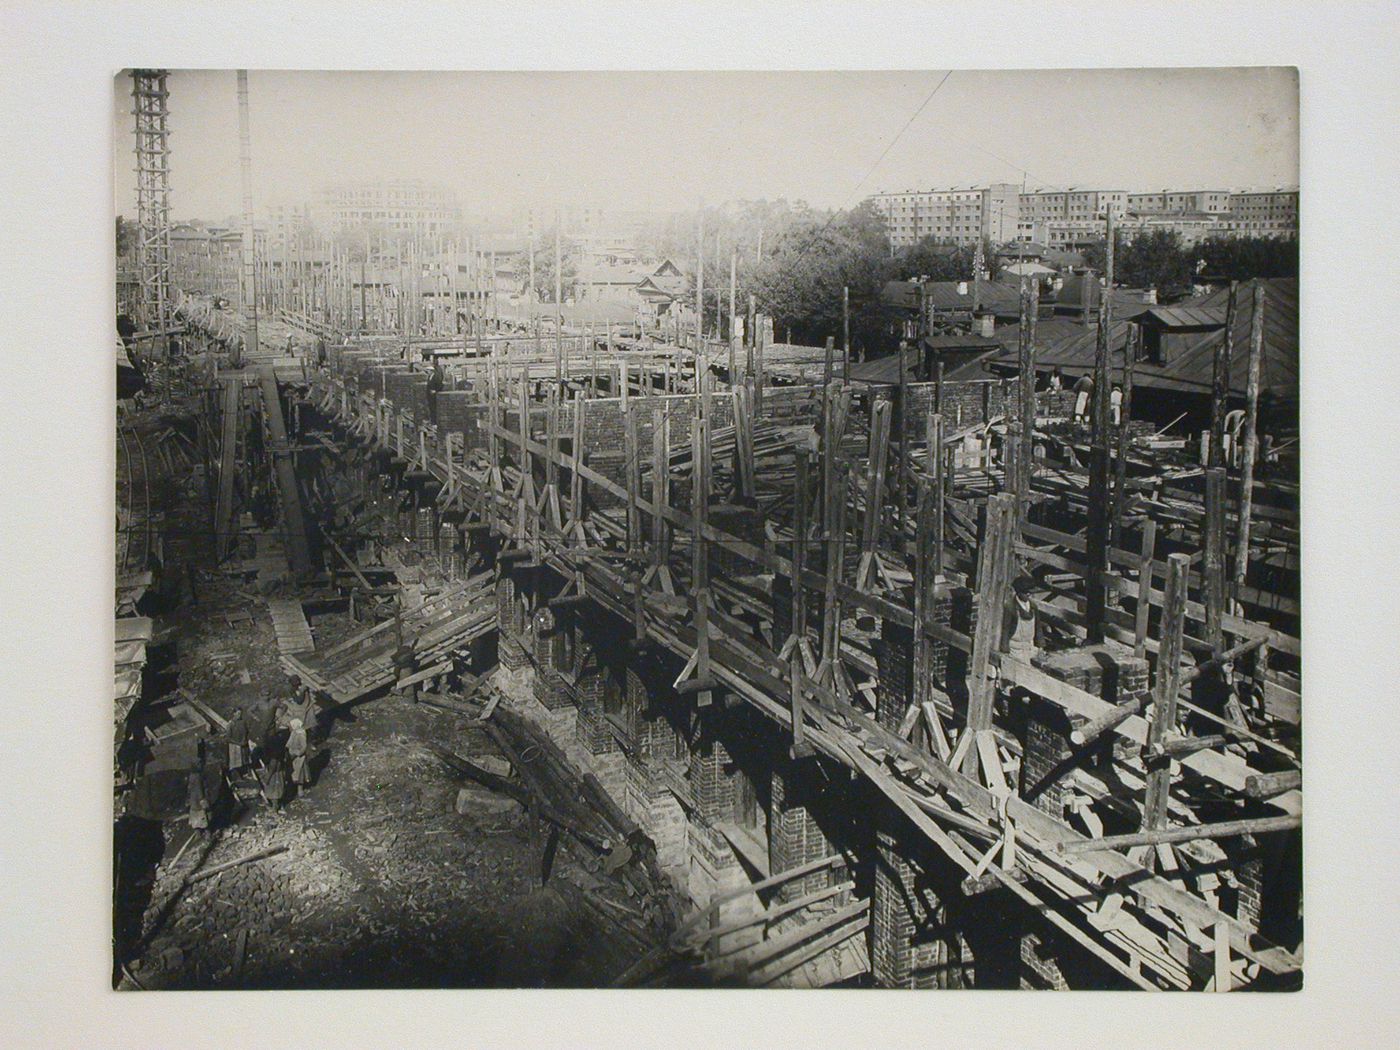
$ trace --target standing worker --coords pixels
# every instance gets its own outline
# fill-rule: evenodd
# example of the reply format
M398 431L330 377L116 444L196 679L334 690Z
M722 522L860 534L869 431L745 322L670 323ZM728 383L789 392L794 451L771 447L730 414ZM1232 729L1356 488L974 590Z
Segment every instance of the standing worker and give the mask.
M1089 415L1089 405L1094 389L1094 382L1091 376L1086 374L1075 383L1073 390L1076 395L1073 418L1074 422L1087 422Z
M1033 577L1022 574L1012 582L1012 601L1006 610L1004 618L1004 629L1008 644L1007 652L1012 658L1029 663L1036 653L1036 614L1032 599L1036 583Z
M299 787L310 784L310 747L306 731L300 718L292 718L290 725L290 730L287 743L287 755L291 763L291 778L293 783Z
M226 728L226 740L228 752L228 772L233 773L241 771L249 764L250 753L248 725L244 709L238 708L231 717Z
M427 383L427 394L429 417L432 424L437 425L438 421L438 393L444 389L445 383L445 374L441 360L435 358L432 372Z
M1111 421L1114 426L1119 425L1121 420L1121 413L1123 397L1123 392L1119 386L1115 385L1111 388L1110 399L1110 409Z

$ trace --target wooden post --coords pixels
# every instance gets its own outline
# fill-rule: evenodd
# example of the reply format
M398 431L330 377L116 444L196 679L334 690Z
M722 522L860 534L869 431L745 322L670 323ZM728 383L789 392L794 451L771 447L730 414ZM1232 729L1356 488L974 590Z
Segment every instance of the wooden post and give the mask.
M1237 313L1238 282L1231 281L1227 306L1225 330L1214 352L1211 411L1211 425L1207 467L1226 467L1224 451L1225 418L1228 410L1229 380L1233 334Z
M1103 642L1106 595L1104 578L1107 568L1108 534L1108 506L1109 438L1108 434L1109 374L1108 364L1112 317L1112 291L1114 272L1114 218L1111 210L1106 213L1106 252L1105 285L1101 293L1095 359L1087 534L1086 539L1086 628L1089 645Z
M669 554L669 527L663 514L669 506L669 424L668 413L658 404L654 404L652 410L653 445L652 480L652 501L656 512L652 517L652 566L659 570L666 565Z
M1141 338L1141 329L1139 325L1129 325L1125 339L1122 378L1122 390L1113 493L1112 522L1110 543L1113 548L1121 547L1123 520L1126 501L1126 469L1128 453L1131 445L1129 431L1137 345Z
M908 388L905 346L902 342L899 347L899 362L897 400L893 414L893 432L899 451L899 459L894 472L895 487L894 500L895 519L901 535L907 524L906 491L906 478L908 442L907 438L908 426L907 422ZM917 345L921 345L923 337L920 333ZM924 289L920 286L921 298Z
M805 757L812 752L805 738L804 713L804 683L803 644L806 633L806 591L802 581L806 561L807 527L807 508L809 493L809 450L803 446L796 450L792 560L793 567L792 590L791 647L789 666L792 739L791 753L794 758Z
M694 526L692 538L692 588L694 620L697 637L695 679L702 686L697 693L697 706L708 706L711 701L709 655L709 589L708 542L704 535L707 524L709 500L709 418L707 414L707 398L702 396L695 399L695 416L692 428L692 514Z
M794 530L792 557L793 570L792 587L793 601L791 627L792 636L799 641L805 637L807 625L806 589L802 582L806 564L806 549L809 531L808 518L808 506L810 498L810 450L800 445L795 451Z
M696 289L695 357L697 378L703 351L704 331L704 207L702 200L698 209L697 220Z
M1023 277L1020 306L1020 326L1018 335L1020 414L1020 439L1017 477L1014 488L1021 500L1021 512L1025 513L1029 504L1034 470L1033 450L1036 413L1035 374L1035 329L1038 310L1038 281L1031 281Z
M1206 615L1206 639L1217 652L1223 643L1222 619L1227 604L1225 561L1225 530L1226 472L1224 467L1211 467L1206 472L1203 573L1204 600Z
M737 364L737 351L735 338L736 318L737 276L737 249L731 251L730 268L729 301L729 329L728 333L729 365L729 381L732 386L737 386L736 370Z
M624 450L627 499L627 549L629 556L635 557L639 553L640 541L640 510L639 506L640 492L639 437L636 410L624 409Z
M1153 699L1153 711L1148 733L1148 745L1160 747L1176 731L1177 697L1180 686L1180 670L1189 560L1185 554L1173 554L1168 557L1168 570L1164 596L1162 625ZM1146 830L1160 829L1165 823L1171 779L1169 759L1160 759L1148 772L1142 827Z
M843 373L843 381L849 382L850 378L850 321L849 298L849 286L843 286L842 293L842 325Z
M707 490L708 470L709 419L704 415L697 397L692 431L692 514L694 521L694 530L692 538L692 589L697 592L708 587L708 569L707 542L703 535L708 516L709 494Z
M556 383L561 389L563 384L562 287L562 218L556 208L556 226L554 267L555 285L555 373Z
M744 342L746 352L745 359L745 376L752 376L754 372L754 353L758 334L756 328L756 297L751 292L748 296Z
M844 470L835 469L832 484L825 494L825 506L824 515L827 546L826 585L824 600L822 651L822 663L835 677L835 668L839 661L840 631L840 602L837 592L844 552L846 499L846 475Z
M861 553L855 584L858 589L864 589L869 585L879 540L881 513L883 509L887 458L890 441L891 409L889 400L879 399L872 403L868 460L870 470L866 490L866 502L861 541Z
M1143 524L1139 570L1137 603L1135 611L1134 652L1138 658L1146 658L1146 640L1149 626L1151 590L1155 552L1156 521L1148 516Z
M1246 396L1245 432L1241 457L1241 475L1239 505L1239 520L1233 577L1237 585L1243 585L1247 576L1250 557L1249 551L1252 510L1252 494L1255 458L1257 454L1257 417L1263 346L1263 315L1265 303L1265 291L1262 283L1256 282L1253 291Z
M753 384L751 379L747 379L735 392L736 402L735 428L738 492L741 498L753 499L756 494L753 437Z
M834 337L828 336L825 341L825 353L823 379L823 389L825 390L832 382L834 362Z
M944 504L946 484L945 471L944 425L942 414L935 412L930 416L930 450L933 485L932 557L935 576L941 580L944 573Z
M991 730L994 693L994 684L989 674L991 653L1001 648L1006 597L1014 559L1014 535L1016 527L1015 499L1003 494L989 498L986 509L986 526L979 556L977 580L978 619L974 634L969 676L969 701L966 730L973 735ZM963 772L974 776L978 763L977 747L965 749ZM975 735L971 742L978 743Z
M755 392L754 409L756 413L761 414L763 407L765 383L766 379L765 373L764 354L767 342L767 332L769 320L765 315L759 315L759 331L755 333Z

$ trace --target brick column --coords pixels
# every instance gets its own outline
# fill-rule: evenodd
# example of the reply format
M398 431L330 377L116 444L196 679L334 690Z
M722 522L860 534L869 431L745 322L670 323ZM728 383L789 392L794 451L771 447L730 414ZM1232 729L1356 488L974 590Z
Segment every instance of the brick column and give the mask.
M769 857L770 873L775 875L829 855L833 852L833 844L819 825L811 806L820 799L827 781L816 768L816 760L796 762L787 759L775 767L772 774L769 825ZM782 900L789 901L831 885L837 869L825 869L786 883L778 892Z
M913 629L885 619L882 624L881 636L876 646L877 671L876 700L876 720L884 728L896 733L912 698L913 672Z
M701 721L699 739L692 742L687 777L694 806L688 832L690 851L689 894L697 903L704 903L716 893L746 881L742 869L726 839L713 826L715 822L732 819L737 793L736 773L726 747L716 734L718 716L711 712Z
M634 692L634 745L626 765L626 808L630 815L645 828L656 845L658 863L678 886L684 886L689 855L688 825L684 810L673 789L685 776L689 760L676 754L687 755L683 736L670 719L683 709L680 699L661 677L653 673L644 675L633 669L628 672L627 687Z
M497 615L499 632L498 643L498 659L502 668L511 673L521 670L527 663L523 632L522 608L516 580L508 574L502 574L496 584Z
M1068 790L1061 778L1031 798L1030 791L1072 754L1073 747L1068 734L1085 719L1072 719L1061 707L1045 699L1031 696L1027 699L1024 710L1023 757L1021 792L1035 805L1051 816L1061 819ZM1145 696L1149 689L1147 662L1117 648L1094 646L1042 655L1035 659L1035 665L1050 675L1114 705ZM1111 735L1101 741L1099 759L1115 748L1125 748Z
M887 988L941 988L941 977L946 951L935 933L939 903L911 859L907 831L901 824L903 816L883 805L877 812L875 869L870 930L871 972L877 985Z
M1044 698L1023 695L1023 754L1020 790L1026 800L1055 819L1064 819L1067 800L1073 791L1066 782L1064 766L1076 749L1069 738L1072 730L1086 719L1068 716L1064 709ZM1094 646L1037 656L1034 662L1044 672L1115 705L1145 696L1149 688L1147 663L1116 646ZM1067 989L1066 971L1080 973L1077 956L1075 966L1065 966L1065 953L1073 950L1060 933L1042 922L1039 929L1022 934L1020 947L1021 987ZM1093 761L1103 760L1121 746L1111 734L1095 746Z

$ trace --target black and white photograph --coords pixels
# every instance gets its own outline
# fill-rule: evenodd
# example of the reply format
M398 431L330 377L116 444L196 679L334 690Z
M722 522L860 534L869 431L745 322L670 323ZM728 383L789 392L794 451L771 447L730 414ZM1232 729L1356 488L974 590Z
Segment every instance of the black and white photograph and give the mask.
M129 68L112 78L116 378L112 987L127 994L161 990L566 988L1295 991L1304 985L1299 330L1299 79L1295 68L706 72L408 72Z
M1389 363L1396 280L1400 20L1373 0L1329 4L804 0L529 0L205 0L0 2L0 551L0 799L0 1046L37 1049L820 1050L1388 1047L1399 1029L1395 683L1400 372Z

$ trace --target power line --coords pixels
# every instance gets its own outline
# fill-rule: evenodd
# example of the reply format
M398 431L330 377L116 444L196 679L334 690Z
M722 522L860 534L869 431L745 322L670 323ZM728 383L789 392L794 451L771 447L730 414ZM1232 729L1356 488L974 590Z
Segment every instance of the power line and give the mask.
M891 141L885 148L875 162L853 189L843 205L843 209L876 170L900 139L946 83L951 75L952 70L948 70Z

